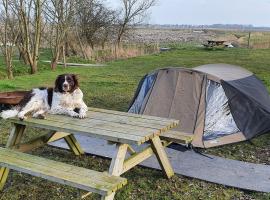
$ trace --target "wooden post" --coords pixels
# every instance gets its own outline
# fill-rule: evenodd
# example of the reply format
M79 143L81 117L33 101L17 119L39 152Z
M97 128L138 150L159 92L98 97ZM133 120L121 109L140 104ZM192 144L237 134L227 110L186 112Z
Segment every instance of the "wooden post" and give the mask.
M84 153L84 152L81 147L79 143L77 141L73 134L69 135L65 137L64 138L69 147L73 152L75 155L80 156L78 155L83 155Z
M128 145L126 144L117 144L117 149L115 154L113 158L112 159L110 167L109 172L110 175L119 176L122 174L123 170L124 163L128 148ZM103 200L113 200L115 195L115 192L113 192L113 193L107 196L103 196L102 199Z
M15 145L20 143L22 137L25 131L25 126L23 125L17 124L13 124L13 126L9 136L8 141L6 145L6 148L11 148ZM9 173L9 169L5 167L2 167L0 170L0 191L2 191L6 182Z
M174 172L169 160L166 153L164 148L159 137L157 136L155 136L155 137L151 139L151 142L152 148L156 156L163 171L167 177L168 178L172 177L174 174Z
M248 37L248 48L250 48L250 44L251 32L249 32Z

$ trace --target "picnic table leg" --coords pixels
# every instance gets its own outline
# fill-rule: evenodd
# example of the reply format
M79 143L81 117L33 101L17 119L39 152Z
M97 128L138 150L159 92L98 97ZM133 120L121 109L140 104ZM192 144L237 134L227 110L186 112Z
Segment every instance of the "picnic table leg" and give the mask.
M159 137L160 136L155 136L155 137L151 139L151 145L154 152L156 156L163 171L167 177L168 178L172 177L174 174L174 172L169 160L165 151L164 146L163 146Z
M117 149L113 158L112 159L109 171L109 174L116 176L120 176L122 174L123 170L124 163L125 159L128 149L128 145L126 144L117 144ZM107 196L103 196L102 199L103 200L113 200L115 195L115 192Z
M78 155L83 155L84 153L84 152L81 147L80 145L73 134L71 134L65 137L64 138L64 139L68 145L70 149L71 150L72 150L75 155L80 156Z
M6 148L11 148L15 145L19 143L20 143L22 137L25 131L25 125L15 124L13 124L13 126L9 136L8 141L6 145ZM1 167L0 172L0 191L2 191L6 182L9 173L9 169L5 167Z
M76 155L83 155L84 153L84 152L80 145L73 134L61 132L55 132L55 134L47 141L50 142L51 142L64 138L65 141L68 145L71 151Z

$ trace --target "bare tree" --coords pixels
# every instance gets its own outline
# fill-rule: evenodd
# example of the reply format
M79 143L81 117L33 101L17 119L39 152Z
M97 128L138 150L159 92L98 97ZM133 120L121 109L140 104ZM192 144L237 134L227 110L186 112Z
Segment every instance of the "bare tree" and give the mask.
M123 7L121 13L121 15L119 21L119 27L117 37L117 44L119 47L122 39L122 38L127 31L130 26L135 25L143 21L143 17L145 16L147 12L151 7L155 5L156 1L157 0L121 0L122 2Z
M90 45L93 50L95 46L95 45L99 43L104 43L105 41L108 37L108 32L112 31L112 25L114 22L116 18L115 11L109 9L104 6L103 4L96 0L84 0L86 1L81 1L78 5L78 12L79 10L77 17L78 25L80 29L80 36Z
M12 59L15 43L17 39L18 35L18 27L15 19L10 12L9 6L10 2L7 0L2 0L1 9L2 7L1 14L1 23L3 26L1 27L0 38L2 44L1 45L1 49L5 59L6 69L7 75L9 79L13 79L13 70Z
M30 64L31 74L37 73L38 67L39 49L40 47L41 35L42 7L44 2L41 0L11 0L11 6L14 12L18 19L20 27L20 31L18 39L16 43L18 47L20 52L23 56L26 63Z
M45 15L51 30L49 39L53 57L52 56L51 65L51 70L55 70L62 50L63 59L65 60L65 40L67 35L67 31L68 31L72 23L75 11L76 0L47 0L46 3Z

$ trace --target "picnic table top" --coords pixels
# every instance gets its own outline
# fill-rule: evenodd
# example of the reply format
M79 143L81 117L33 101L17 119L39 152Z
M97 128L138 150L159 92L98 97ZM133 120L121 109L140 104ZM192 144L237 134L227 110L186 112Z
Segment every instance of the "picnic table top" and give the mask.
M106 140L116 142L131 144L135 143L139 145L168 130L178 125L179 121L177 120L163 118L151 116L141 115L130 113L109 110L94 108L90 108L87 114L87 118L83 119L72 118L68 116L58 115L47 115L45 120L43 119L38 119L30 118L22 121L17 118L8 119L15 123L39 128L43 128L55 131L61 132L65 132L75 134L81 134Z
M221 40L207 40L208 44L222 44L226 42L227 41Z

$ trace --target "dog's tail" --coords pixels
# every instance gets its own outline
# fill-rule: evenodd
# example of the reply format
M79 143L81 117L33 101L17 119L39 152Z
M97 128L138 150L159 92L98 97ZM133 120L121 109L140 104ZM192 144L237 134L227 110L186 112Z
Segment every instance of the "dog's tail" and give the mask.
M0 117L4 119L13 118L11 117L16 117L19 112L20 111L16 109L12 109L10 110L6 110L0 113Z

